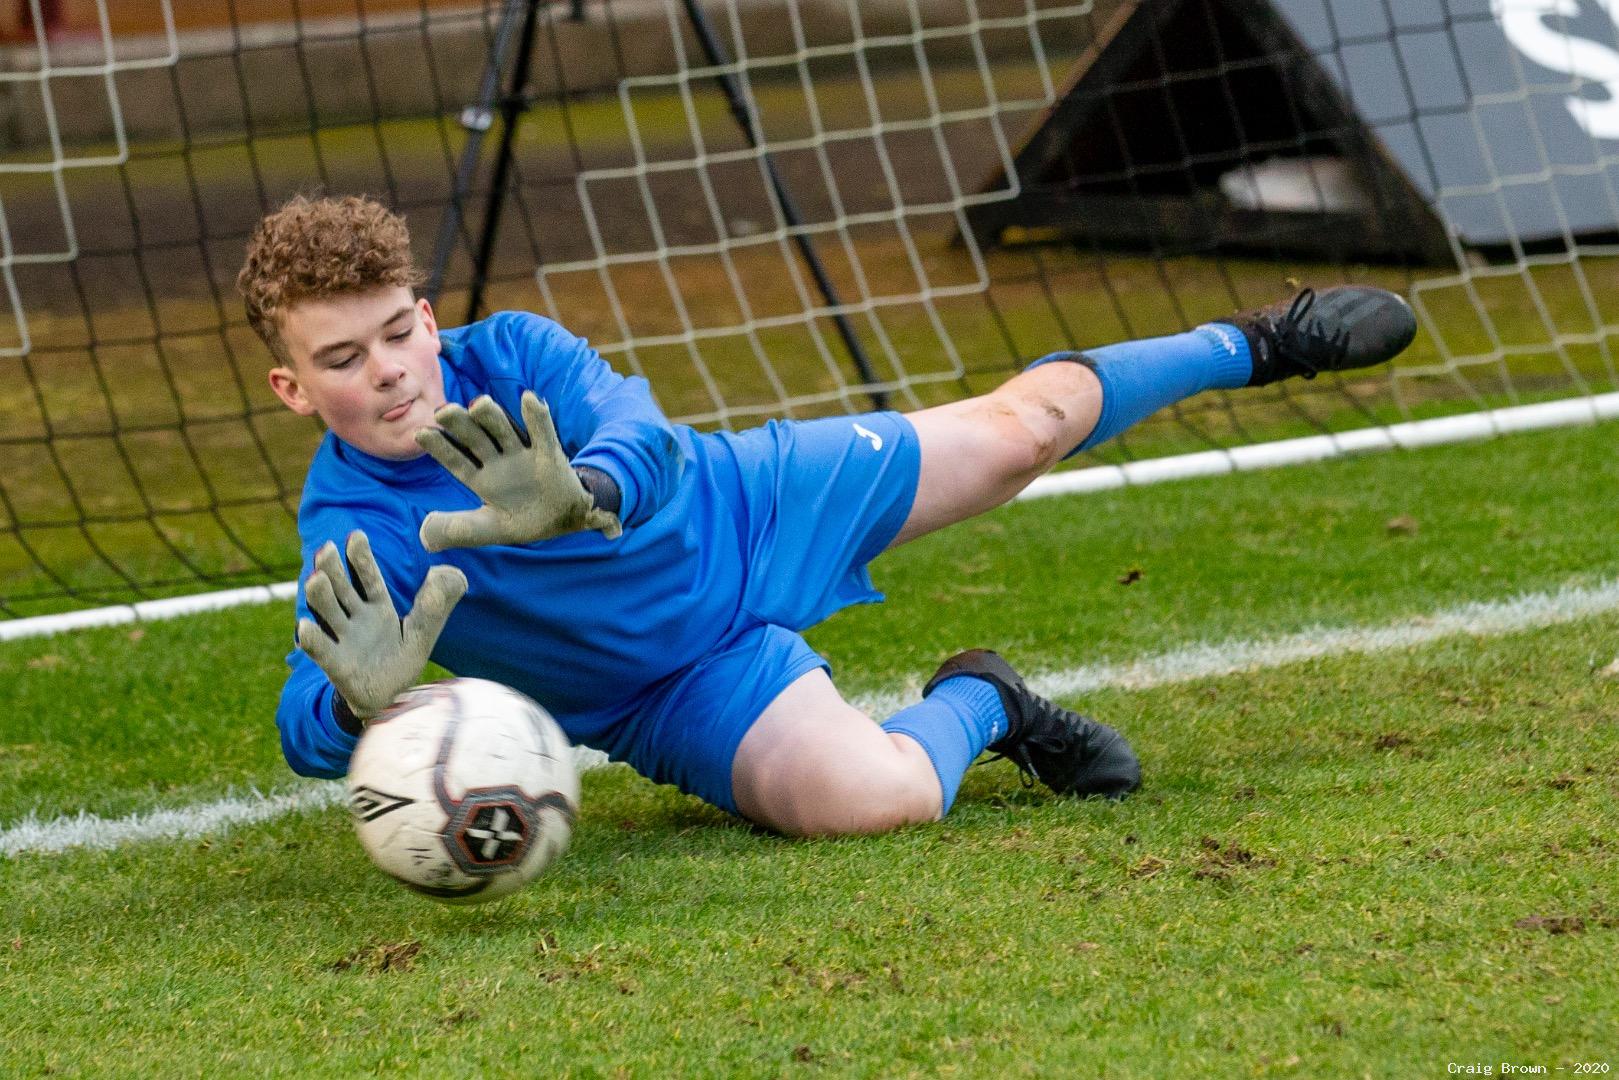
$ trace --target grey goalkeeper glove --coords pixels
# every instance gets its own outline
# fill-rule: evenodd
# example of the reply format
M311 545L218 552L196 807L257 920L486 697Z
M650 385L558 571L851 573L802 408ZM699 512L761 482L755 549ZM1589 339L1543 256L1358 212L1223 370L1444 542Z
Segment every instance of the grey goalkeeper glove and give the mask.
M484 501L484 505L471 511L434 511L426 516L420 530L421 543L431 553L454 547L524 544L582 530L600 530L609 540L621 535L620 517L598 506L561 449L547 405L531 391L523 392L520 411L529 436L525 440L504 410L489 396L480 396L467 408L451 403L440 408L433 416L439 427L418 430L416 443Z
M400 620L364 533L357 530L346 541L349 573L345 573L335 545L329 541L315 553L315 570L305 583L305 600L316 620L300 619L297 631L298 645L322 668L353 715L363 720L375 716L417 680L452 610L468 586L461 570L445 565L432 566L405 619Z

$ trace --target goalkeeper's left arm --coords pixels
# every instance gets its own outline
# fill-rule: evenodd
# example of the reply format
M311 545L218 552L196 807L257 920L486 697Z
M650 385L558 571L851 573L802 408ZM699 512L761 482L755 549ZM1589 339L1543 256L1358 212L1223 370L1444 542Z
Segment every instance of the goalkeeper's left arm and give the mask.
M451 403L436 416L440 426L422 433L422 446L483 500L484 507L451 515L435 514L423 526L422 541L430 549L491 543L523 543L582 530L597 530L609 538L648 519L673 497L685 462L679 439L642 378L620 376L584 341L550 320L527 313L504 312L478 323L446 353L452 363L474 372L489 394L464 407Z
M479 397L468 408L451 402L435 412L436 427L417 431L416 442L484 502L474 510L429 512L418 533L425 550L435 552L454 547L525 544L583 530L597 530L612 540L623 530L617 512L623 500L617 486L602 470L571 465L560 447L548 407L530 390L521 397L522 426L518 426L490 396ZM585 481L603 478L596 492L589 490Z

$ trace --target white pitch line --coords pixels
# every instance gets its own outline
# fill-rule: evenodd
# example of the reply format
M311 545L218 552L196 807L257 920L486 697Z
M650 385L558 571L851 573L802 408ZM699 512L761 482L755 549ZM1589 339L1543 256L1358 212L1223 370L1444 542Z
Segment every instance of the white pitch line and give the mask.
M41 821L32 815L0 832L0 855L13 856L27 852L50 853L76 847L109 849L128 843L162 839L187 839L239 825L266 822L290 813L322 808L342 801L344 791L340 784L325 784L268 795L255 793L185 807L156 810L110 819L87 813Z
M294 813L325 809L346 802L345 785L335 782L313 782L272 794L252 793L185 807L161 809L110 819L85 812L41 821L32 813L15 825L0 830L0 857L31 853L54 853L73 848L108 849L143 841L193 839L239 826L261 823ZM585 747L574 747L576 762L581 771L608 764L605 754Z
M1473 602L1381 626L1314 627L1271 639L1231 639L1196 644L1120 664L1100 664L1028 675L1027 682L1036 693L1058 700L1101 689L1135 690L1287 665L1319 657L1383 652L1411 648L1455 636L1497 636L1567 623L1619 610L1619 580L1609 580L1589 587L1565 586L1549 592L1529 593L1507 600ZM871 716L888 716L916 700L916 693L891 690L853 701Z
M1573 622L1619 610L1619 579L1590 586L1568 586L1500 601L1473 602L1381 626L1317 627L1270 639L1232 639L1183 647L1123 664L1092 665L1032 675L1028 681L1037 693L1058 699L1101 689L1135 690L1282 666L1320 657L1375 653L1413 648L1456 636L1498 636ZM268 795L254 793L181 808L161 809L110 820L86 813L42 821L32 815L0 831L0 856L56 852L71 848L107 849L141 841L194 838L240 825L265 822L292 813L323 809L344 802L344 786L325 782ZM853 703L873 716L888 716L916 700L915 687L853 697ZM605 764L603 755L578 747L581 769Z

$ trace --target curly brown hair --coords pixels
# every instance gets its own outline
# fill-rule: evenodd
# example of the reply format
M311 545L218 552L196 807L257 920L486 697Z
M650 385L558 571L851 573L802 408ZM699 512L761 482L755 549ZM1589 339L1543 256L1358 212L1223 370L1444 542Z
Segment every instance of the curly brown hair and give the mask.
M299 194L260 221L248 242L244 264L237 278L237 288L244 299L248 322L281 362L290 362L280 331L280 321L290 307L302 300L318 299L390 286L416 287L425 279L413 262L406 221L375 200L359 196L309 198Z

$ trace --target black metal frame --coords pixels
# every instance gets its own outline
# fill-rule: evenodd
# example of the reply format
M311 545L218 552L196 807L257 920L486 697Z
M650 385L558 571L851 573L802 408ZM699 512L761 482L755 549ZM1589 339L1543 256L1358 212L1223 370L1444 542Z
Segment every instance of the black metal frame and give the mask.
M518 124L531 103L527 88L540 6L553 0L507 0L491 45L477 103L464 109L460 120L469 133L454 180L449 205L440 224L425 293L435 303L441 293L450 256L463 236L466 206L482 157L483 138L493 123L497 104L502 130L474 253L466 322L479 318L512 164L514 142ZM744 93L735 77L723 71L715 78L748 145L757 150L762 143ZM709 63L718 69L731 63L696 0L683 0L687 17ZM829 307L841 307L841 300L809 236L800 231L792 235L797 249ZM861 379L870 385L879 381L847 315L838 312L831 317ZM783 220L794 230L803 224L798 208L767 149L761 157ZM887 394L875 389L868 394L875 409L887 409ZM570 0L570 19L584 19L584 0ZM502 77L509 64L512 72L503 89ZM522 30L514 32L520 18Z
M984 248L1032 237L1166 251L1166 237L1175 251L1250 250L1327 254L1340 259L1414 260L1443 266L1453 260L1447 232L1426 197L1366 128L1352 102L1338 89L1305 44L1267 0L1122 0L1075 64L1059 96L1017 146L1013 165L1019 195L970 207L966 213L973 238ZM1229 34L1250 40L1261 54L1286 60L1293 108L1346 160L1373 199L1373 210L1298 212L1235 209L1215 191L1167 194L1137 193L1121 183L1110 189L1078 185L1062 175L1065 157L1095 157L1098 148L1123 145L1130 135L1128 120L1116 114L1110 91L1117 84L1137 81L1136 66L1145 60L1160 64L1163 39L1200 40L1211 35L1200 10L1219 17ZM979 190L1005 189L1011 178L998 168Z

